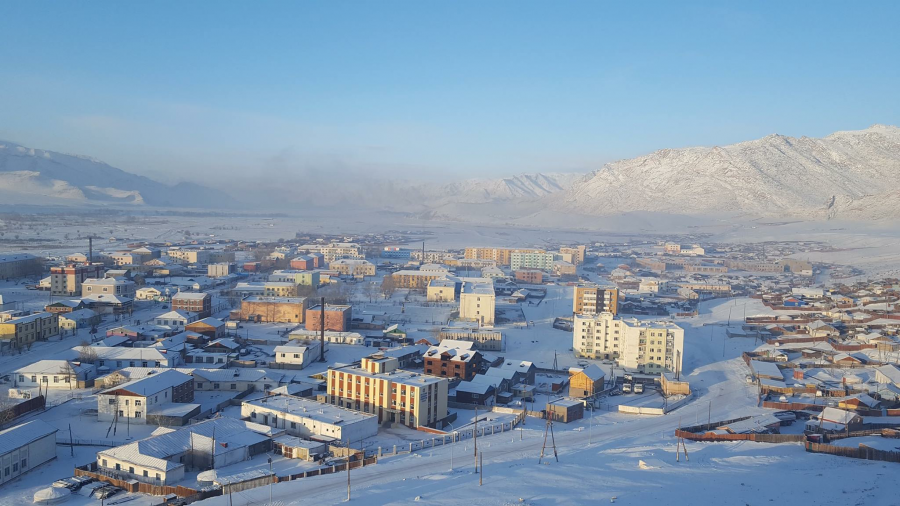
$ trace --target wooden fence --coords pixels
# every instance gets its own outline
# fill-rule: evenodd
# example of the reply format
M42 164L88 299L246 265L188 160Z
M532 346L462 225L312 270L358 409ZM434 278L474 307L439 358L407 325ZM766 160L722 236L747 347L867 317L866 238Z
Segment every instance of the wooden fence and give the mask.
M11 425L16 419L25 414L38 410L44 409L46 405L46 399L42 394L9 407L4 410L0 411L0 420L5 420L4 425L8 424Z
M818 443L806 442L805 446L806 452L817 453L823 453L843 457L877 461L900 463L900 452L888 451L880 450L860 444L858 448L848 447L843 447Z
M779 443L802 442L806 440L806 436L801 434L797 435L791 434L700 434L676 429L675 436L694 441L709 442L748 441L771 443Z

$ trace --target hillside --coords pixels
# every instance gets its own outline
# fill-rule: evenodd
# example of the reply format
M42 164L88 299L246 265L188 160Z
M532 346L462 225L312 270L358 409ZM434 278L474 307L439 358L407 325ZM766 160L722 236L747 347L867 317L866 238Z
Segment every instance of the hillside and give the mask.
M17 203L50 204L85 204L110 203L170 207L223 207L224 196L220 193L192 183L182 183L170 186L145 177L129 173L92 158L23 147L14 143L0 142L0 195L15 195Z
M721 147L660 150L645 156L610 163L591 173L565 191L548 198L548 206L556 211L586 215L610 215L636 211L663 212L695 215L726 212L762 216L780 215L821 219L844 216L851 218L896 216L900 181L900 127L876 125L865 130L838 132L821 139L772 135L756 140Z

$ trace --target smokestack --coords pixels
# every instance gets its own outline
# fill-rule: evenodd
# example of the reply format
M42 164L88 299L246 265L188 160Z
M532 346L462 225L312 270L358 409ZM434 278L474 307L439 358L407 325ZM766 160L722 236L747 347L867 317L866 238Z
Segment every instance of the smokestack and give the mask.
M89 265L93 263L92 260L92 237L89 237L89 254L88 258L89 262L88 261Z
M422 259L421 263L423 266L426 262L425 261L425 243L423 240L422 247Z
M320 322L321 325L320 330L320 355L319 362L325 362L324 352L325 342L325 297L321 297Z

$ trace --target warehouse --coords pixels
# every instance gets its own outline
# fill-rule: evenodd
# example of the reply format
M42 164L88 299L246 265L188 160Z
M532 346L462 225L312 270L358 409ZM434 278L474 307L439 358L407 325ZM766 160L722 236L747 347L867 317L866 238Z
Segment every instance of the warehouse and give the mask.
M33 420L0 432L0 475L0 484L13 480L37 466L56 458L56 434L58 429L41 420Z
M378 430L377 416L310 400L284 395L275 395L256 400L242 402L241 417L252 422L284 430L290 435L306 438L340 439L343 443L360 441L365 438L375 436Z

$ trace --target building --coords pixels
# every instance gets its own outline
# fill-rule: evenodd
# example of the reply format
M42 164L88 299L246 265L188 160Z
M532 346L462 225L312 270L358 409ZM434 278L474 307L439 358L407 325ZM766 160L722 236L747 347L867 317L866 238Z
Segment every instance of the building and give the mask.
M232 274L236 271L236 265L232 262L221 262L219 263L212 263L207 266L207 277L213 278L224 277L228 276Z
M510 269L514 271L522 269L537 269L543 271L552 271L555 258L553 253L541 252L528 252L516 251L511 253L510 260Z
M392 357L374 356L363 358L360 367L346 367L328 370L326 398L329 403L376 415L379 423L387 422L404 424L412 428L424 427L441 428L444 420L448 415L447 405L449 383L447 379L397 369L398 360Z
M400 247L392 246L385 246L381 253L381 258L392 259L410 259L411 255L411 250Z
M152 436L131 443L106 450L97 453L97 464L101 474L123 480L131 480L156 485L175 485L184 480L186 466L195 469L215 469L242 462L272 450L272 436L279 436L284 433L259 424L224 417L220 417L194 424L180 429L155 431Z
M100 314L118 314L131 313L133 309L133 299L126 297L122 297L114 295L99 294L83 297L82 300L87 308L91 309Z
M288 270L276 270L268 277L268 281L273 282L291 282L297 285L304 286L311 286L316 287L321 284L320 277L320 273L316 271Z
M211 294L199 292L178 292L171 298L171 308L174 310L179 310L198 314L199 318L205 318L211 316L212 309L211 307L212 299Z
M288 345L276 346L274 350L275 356L275 363L284 365L290 368L303 369L319 359L321 355L321 344L318 340L310 339L302 343L296 340Z
M10 347L14 350L29 346L37 340L46 340L59 334L59 317L56 313L42 312L10 319L0 323L0 341L3 347Z
M483 357L475 348L474 342L448 340L442 340L439 345L430 347L424 355L424 370L426 374L448 378L458 378L464 380L471 380L483 367Z
M448 271L432 271L410 270L400 270L391 275L397 288L414 289L426 289L429 284L432 280L445 278L449 275Z
M329 263L329 269L339 272L342 276L350 276L356 278L360 278L372 276L376 275L376 269L375 265L368 261L363 259L339 259Z
M367 438L377 435L378 429L378 418L373 414L343 408L338 405L324 404L312 400L284 395L273 395L258 400L244 401L241 407L241 417L252 422L283 430L289 435L302 437L308 439L327 441L338 440L344 445L349 443L354 445Z
M591 283L580 283L574 287L573 310L573 314L586 314L609 313L616 315L618 311L618 307L619 293L617 288L613 287L601 287Z
M58 296L67 296L72 297L82 295L82 285L85 279L94 279L103 277L104 268L103 264L97 263L91 264L71 264L64 266L51 268L51 295Z
M582 369L572 368L569 372L569 396L573 398L593 398L603 391L605 376L604 371L594 363Z
M298 294L298 286L294 281L284 282L275 282L269 281L264 283L263 288L263 295L267 297L296 297Z
M341 332L347 332L351 329L352 311L351 305L338 305L326 304L324 314L324 323L326 331ZM318 331L322 330L322 309L321 305L316 305L306 310L306 320L305 324L306 330L313 331Z
M33 469L56 458L56 438L57 428L38 418L13 427L0 431L0 468L2 472L0 476L0 485L15 479Z
M584 415L584 404L581 400L567 399L561 399L550 402L546 405L546 411L547 417L554 421L566 423L582 419Z
M172 310L158 316L152 320L153 324L159 326L166 326L174 328L177 330L183 330L189 324L198 321L198 313L191 313L181 310Z
M210 250L194 249L173 247L166 252L167 256L176 263L188 265L205 265L210 263Z
M569 262L565 261L557 261L552 262L552 271L554 275L559 276L573 276L577 275L577 270L575 265Z
M498 389L497 383L500 379L477 374L471 381L462 381L455 387L456 402L464 404L481 405L489 406L494 404Z
M185 330L203 335L212 340L218 339L224 337L226 334L226 323L216 318L208 317L189 323L185 326Z
M662 392L664 396L677 395L690 395L691 391L688 381L676 379L674 373L664 373L660 375L660 384Z
M565 261L569 262L577 266L584 263L586 254L586 245L580 245L575 247L562 247L559 249L559 253Z
M61 389L68 390L89 387L93 385L93 381L96 376L96 370L95 365L65 360L41 360L14 371L13 376L15 388L39 388L43 390L52 389Z
M460 303L459 318L463 320L475 321L481 326L493 326L495 319L495 293L492 283L472 282L464 281L460 293Z
M86 307L84 303L81 299L73 299L69 300L63 300L57 301L44 307L44 311L59 314L69 313L75 311L85 309Z
M456 280L444 278L438 278L430 281L427 286L426 293L426 300L429 302L455 302L461 286Z
M501 248L479 247L477 248L466 248L464 255L465 259L482 260L493 260L497 265L504 266L510 266L513 252L526 254L533 253L545 253L545 250L533 249L517 249Z
M539 270L533 269L522 269L514 271L514 277L516 281L528 284L542 284L543 280L543 272Z
M616 360L620 366L649 373L676 372L681 370L684 340L684 330L673 323L665 321L640 321L636 319L620 319L609 313L601 313L594 315L574 315L573 347L576 356L594 359Z
M451 326L441 328L439 335L440 340L468 341L474 343L474 348L481 351L489 351L496 352L505 350L505 342L504 335L499 331L481 329L476 325L466 322L453 322Z
M32 276L40 276L43 271L43 261L37 257L29 254L21 253L0 253L0 278L5 280L16 279Z
M96 279L87 279L82 282L82 291L81 295L85 297L93 295L114 295L118 297L122 297L135 298L135 283L129 280L117 278L98 278Z
M241 301L240 318L243 321L266 322L299 323L303 323L307 307L308 299L304 297L291 297L287 298L256 296L248 296Z
M181 354L162 349L153 348L114 347L92 345L87 347L77 346L72 348L71 355L74 359L84 363L93 363L97 368L99 374L115 371L127 367L145 367L167 368L176 367L182 364Z
M365 257L360 246L355 243L344 243L335 242L327 244L308 244L300 246L297 250L313 253L320 253L325 263L330 263L335 260L347 258L348 259L361 259ZM323 265L315 265L315 267L320 267Z
M273 452L277 455L281 455L288 459L298 459L308 461L312 461L317 460L327 455L327 444L325 443L303 439L293 436L281 436L273 440Z
M159 418L175 418L184 421L200 412L200 404L193 404L194 396L193 377L171 369L156 373L118 385L97 394L98 421L137 424L160 424Z
M80 309L80 310L64 313L58 313L59 317L59 325L61 330L65 330L72 331L83 328L90 328L101 323L102 319L98 313L90 309Z
M302 384L290 383L294 378L293 373L285 374L260 369L242 368L232 369L193 369L180 371L191 374L194 379L194 385L195 391L222 391L243 392L249 390L256 392L270 392L286 386L291 387Z

